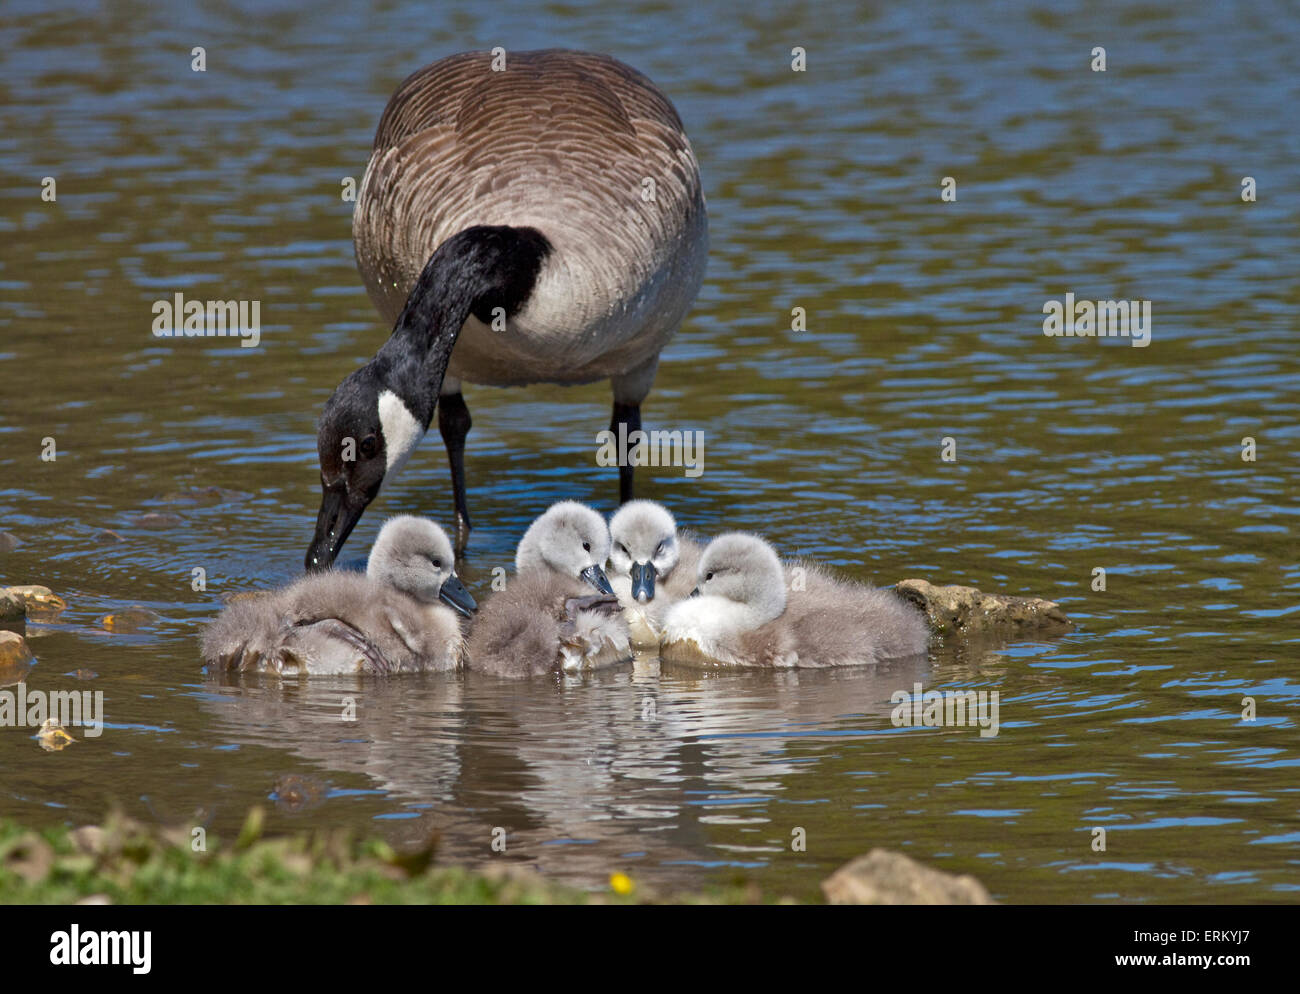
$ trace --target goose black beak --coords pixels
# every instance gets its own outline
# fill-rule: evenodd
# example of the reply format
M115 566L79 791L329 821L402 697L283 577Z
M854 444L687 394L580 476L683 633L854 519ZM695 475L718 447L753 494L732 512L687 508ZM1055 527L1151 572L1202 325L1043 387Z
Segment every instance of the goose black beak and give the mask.
M308 572L319 572L328 569L333 563L344 543L359 520L369 502L368 498L363 498L359 501L351 499L344 484L322 489L322 499L314 536L305 558L305 567Z
M652 563L634 563L631 568L631 595L634 600L643 603L654 599L656 571Z
M586 568L580 572L579 577L602 593L613 596L614 592L602 568L596 564Z
M465 617L470 617L477 609L477 604L475 600L457 576L452 575L443 584L440 590L439 599Z

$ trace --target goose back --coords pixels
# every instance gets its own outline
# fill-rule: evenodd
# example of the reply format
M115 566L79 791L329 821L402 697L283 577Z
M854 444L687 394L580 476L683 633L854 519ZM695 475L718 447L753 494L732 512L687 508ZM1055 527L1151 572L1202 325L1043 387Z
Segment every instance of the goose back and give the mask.
M533 382L584 383L653 366L660 350L681 323L702 281L707 244L707 223L697 161L673 105L646 77L609 56L559 50L507 53L505 71L494 71L491 52L469 52L442 59L406 78L383 112L354 213L353 231L358 265L372 300L385 319L394 323L426 261L442 242L471 225L531 226L542 233L552 247L526 305L496 332L471 315L466 322L447 371L447 378L503 386Z

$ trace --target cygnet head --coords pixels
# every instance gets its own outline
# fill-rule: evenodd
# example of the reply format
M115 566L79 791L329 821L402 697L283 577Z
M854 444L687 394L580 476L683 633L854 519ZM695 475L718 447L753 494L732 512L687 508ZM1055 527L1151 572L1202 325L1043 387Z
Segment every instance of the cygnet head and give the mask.
M786 597L784 570L776 553L768 543L756 535L741 533L729 533L719 537L709 544L700 559L698 570L698 584L691 596L717 596L745 606L753 612L760 624L780 616L785 611Z
M610 544L609 531L604 518L592 508L574 501L564 501L553 505L532 523L519 543L516 558L516 570L520 573L548 569L569 577L583 580L602 593L614 594L602 567L608 558Z
M454 551L446 533L434 522L414 516L399 516L389 519L383 526L369 556L367 574L370 578L390 585L422 602L431 603L440 600L468 617L478 606L454 572Z
M610 520L611 551L609 558L611 573L630 576L632 598L643 603L654 599L656 578L666 578L677 564L680 554L674 517L665 507L653 501L637 500L623 505Z

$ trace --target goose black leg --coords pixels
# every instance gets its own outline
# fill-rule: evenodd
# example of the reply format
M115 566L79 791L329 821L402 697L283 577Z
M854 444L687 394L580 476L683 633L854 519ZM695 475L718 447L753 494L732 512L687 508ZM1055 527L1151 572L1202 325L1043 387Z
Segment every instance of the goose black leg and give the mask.
M466 438L472 426L470 414L461 392L441 395L437 404L439 429L447 449L452 478L456 516L456 551L458 556L464 551L472 525L469 518L467 507L464 468L464 448Z
M610 427L616 438L631 437L632 433L641 430L641 415L639 403L624 403L615 399ZM633 481L634 467L629 464L620 464L619 475L620 504L633 500ZM620 425L626 425L625 433L620 436Z

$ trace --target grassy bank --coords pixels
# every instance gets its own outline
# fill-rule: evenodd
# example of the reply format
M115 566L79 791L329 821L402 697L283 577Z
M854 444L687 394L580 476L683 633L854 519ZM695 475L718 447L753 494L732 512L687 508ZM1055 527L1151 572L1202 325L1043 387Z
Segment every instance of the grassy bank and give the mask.
M760 903L766 899L751 887L698 895L656 895L617 874L604 892L590 893L559 886L526 869L506 864L481 872L437 865L434 845L415 852L397 852L381 840L358 839L340 830L319 830L283 837L263 838L261 809L252 809L238 838L227 842L208 837L205 851L195 851L190 832L145 825L115 814L101 825L36 831L9 820L0 820L0 903L70 904L80 901L120 904L346 904L630 904L663 901L699 903Z

